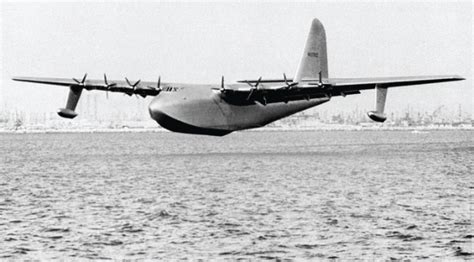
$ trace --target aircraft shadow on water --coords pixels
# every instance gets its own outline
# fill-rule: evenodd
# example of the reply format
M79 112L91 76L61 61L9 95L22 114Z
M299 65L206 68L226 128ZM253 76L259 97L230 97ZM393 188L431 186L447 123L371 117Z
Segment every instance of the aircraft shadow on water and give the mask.
M284 73L282 79L270 79L242 80L232 84L226 84L223 76L219 84L199 85L161 82L161 78L156 82L137 81L133 83L126 78L122 81L109 81L104 73L104 80L87 80L87 74L81 79L22 77L14 77L13 80L18 81L65 86L70 87L66 107L59 109L58 115L65 118L73 118L77 116L75 109L83 90L99 90L109 92L120 92L130 96L135 95L143 97L150 96L154 97L149 106L150 116L164 128L176 132L222 136L235 131L265 126L272 122L298 112L330 101L332 97L360 94L361 90L376 89L376 109L367 113L372 120L383 123L386 119L384 111L387 89L393 87L463 80L465 78L455 75L399 77L365 78L329 78L327 57L326 38L324 27L318 19L313 19L303 55L294 78L290 79Z

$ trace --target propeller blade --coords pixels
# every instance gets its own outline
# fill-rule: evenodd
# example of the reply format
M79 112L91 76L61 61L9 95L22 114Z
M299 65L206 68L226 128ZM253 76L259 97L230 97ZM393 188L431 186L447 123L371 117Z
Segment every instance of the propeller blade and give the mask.
M136 83L135 81L135 84L132 86L135 87L142 81L140 80L139 79Z
M290 89L290 88L298 85L298 82L288 82L288 80L285 73L283 74L285 85L286 83L286 88L287 90Z
M252 88L249 93L248 98L247 96L247 100L248 102L251 98L255 89L253 88Z
M257 90L260 83L262 79L262 77L260 77L257 81L255 85L251 85L250 82L246 81L247 84L252 87L247 98L247 100L248 102L251 98L255 90Z
M105 86L108 90L110 87L113 87L117 85L116 83L111 83L109 84L105 73L104 75L104 80Z
M127 83L130 87L132 87L133 90L136 90L136 86L142 81L140 80L136 81L133 85L131 83L127 77L125 77L125 79ZM133 95L133 92L132 93Z
M84 75L82 80L81 83L84 83L87 77L87 73L84 74L86 75Z
M87 77L87 72L83 77L81 81L80 81L77 79L76 78L72 78L76 83L80 85L84 85L85 81Z
M256 87L257 89L262 79L262 77L260 77L257 81L255 85L255 89Z
M131 86L132 86L130 82L126 76L125 79L128 85Z
M109 80L108 82L107 77L104 73L104 79L105 89L106 87L108 91L111 87L118 85L116 84L118 83L113 83L109 84Z
M221 79L221 86L219 90L221 93L226 93L227 91L225 87L224 76L222 76Z

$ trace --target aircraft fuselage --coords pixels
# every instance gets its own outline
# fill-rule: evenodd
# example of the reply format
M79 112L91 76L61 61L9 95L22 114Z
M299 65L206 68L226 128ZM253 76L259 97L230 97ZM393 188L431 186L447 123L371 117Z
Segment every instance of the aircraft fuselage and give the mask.
M234 131L265 126L272 122L295 113L326 102L331 99L327 97L314 99L274 103L263 105L257 102L244 105L236 105L229 103L220 95L219 86L211 85L191 85L182 84L164 87L162 92L152 100L149 106L149 110L151 117L163 127L169 130L177 132L223 136ZM229 88L235 88L239 85L229 85ZM261 85L263 89L266 86Z

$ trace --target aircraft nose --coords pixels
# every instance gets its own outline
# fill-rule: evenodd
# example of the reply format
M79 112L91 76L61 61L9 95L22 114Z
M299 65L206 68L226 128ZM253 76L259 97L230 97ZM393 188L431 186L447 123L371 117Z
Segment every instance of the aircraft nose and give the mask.
M162 109L159 102L155 99L150 103L149 107L148 107L151 118L155 120L156 122L159 118L160 120L161 115L163 114Z

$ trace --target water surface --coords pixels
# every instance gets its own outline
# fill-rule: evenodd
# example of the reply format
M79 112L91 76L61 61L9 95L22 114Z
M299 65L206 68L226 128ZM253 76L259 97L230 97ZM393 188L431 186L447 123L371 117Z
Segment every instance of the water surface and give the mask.
M431 131L427 133L413 133L409 131L351 131L277 132L237 132L221 138L170 133L100 133L0 134L0 259L66 259L70 258L111 259L229 258L348 259L472 259L472 205L474 154L474 131Z

